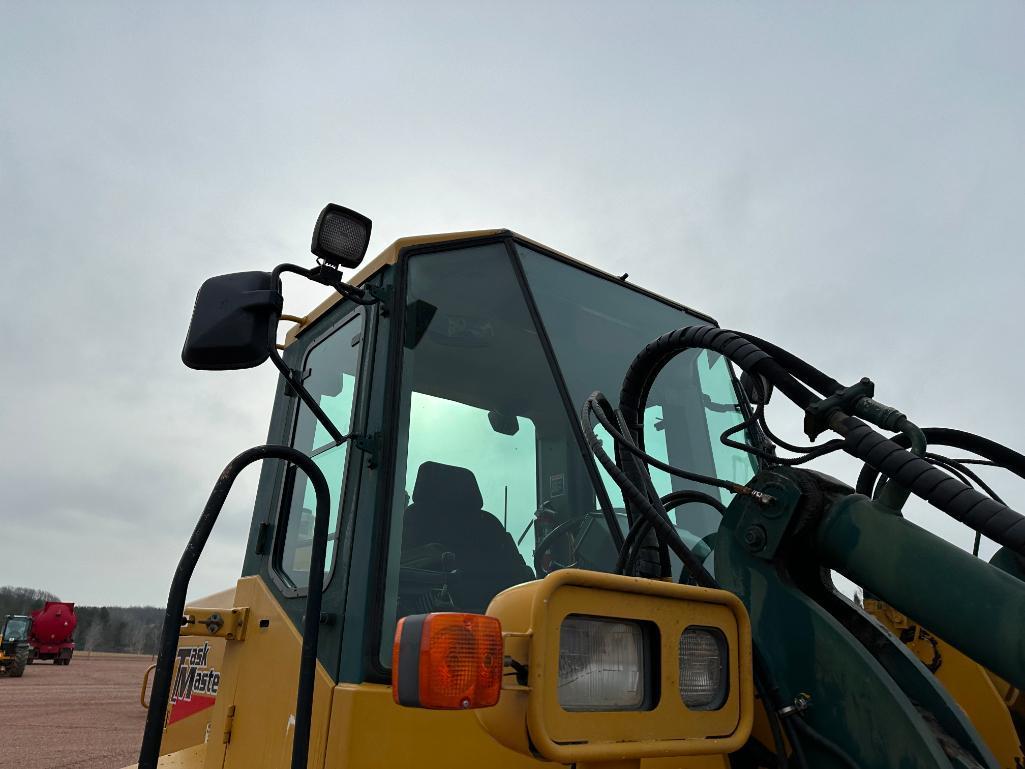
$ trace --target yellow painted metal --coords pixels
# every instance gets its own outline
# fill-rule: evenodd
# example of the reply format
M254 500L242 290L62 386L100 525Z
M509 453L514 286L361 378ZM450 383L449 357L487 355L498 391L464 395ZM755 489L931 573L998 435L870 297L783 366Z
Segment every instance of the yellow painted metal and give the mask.
M498 706L477 711L478 720L493 737L507 747L528 755L535 751L550 760L566 762L618 760L643 757L723 754L740 748L751 733L753 714L753 688L750 627L747 612L737 597L730 592L566 568L541 580L514 587L496 596L487 612L502 621L507 655L528 666L528 686L504 686ZM624 712L568 712L559 705L557 687L559 630L565 617L574 613L651 622L660 633L660 697L652 710ZM729 694L723 707L716 711L689 711L679 695L678 640L686 627L693 625L716 627L726 636L729 652Z
M159 769L202 769L205 754L204 745L196 745L161 756L158 763ZM137 769L137 763L123 769Z
M496 742L481 726L471 711L440 711L402 707L395 704L390 687L377 684L339 684L334 690L325 769L397 769L403 767L422 769L537 769L559 766L509 749ZM729 769L725 756L695 756L685 758L643 759L641 769Z
M163 737L161 767L168 769L230 769L247 768L287 769L290 760L295 695L301 638L290 619L259 577L241 578L234 590L200 601L207 606L242 604L250 608L246 642L228 642L221 638L202 639L212 647L209 665L220 671L220 685L214 706L169 725ZM422 769L527 769L549 765L535 756L510 750L491 737L473 712L404 708L395 704L389 686L374 684L333 684L326 672L318 664L309 763L311 769L416 767ZM729 769L724 755L642 759L640 769ZM659 593L681 587L659 582L647 583ZM515 633L507 633L507 648L516 649ZM512 683L501 700L517 694ZM214 661L214 646L224 650ZM197 639L181 638L183 647ZM594 575L603 583L611 575ZM522 730L525 723L522 711L518 717Z
M206 708L166 725L161 745L161 754L173 753L204 742L211 728L210 719L213 708ZM207 667L210 670L220 671L226 643L225 639L213 637L203 641L209 645ZM229 589L218 593L198 599L197 604L218 606L232 606L234 603L235 589ZM195 640L188 637L181 637L179 641L179 650L195 644Z
M225 743L220 736L208 739L205 769L248 769L252 767L288 767L290 762L301 643L301 635L260 577L240 578L235 591L235 603L249 607L249 629L244 642L229 642L225 651L221 672L220 689L210 717L212 736L230 732L230 739ZM331 709L333 681L318 662L314 690L314 704L309 753L309 768L323 767Z
M934 674L965 712L999 762L1001 766L1016 767L1025 765L1025 755L1009 709L1008 699L1015 699L1011 687L990 674L980 665L887 604L878 600L866 599L863 607L900 639Z
M186 623L181 627L180 636L205 637L218 637L228 640L241 641L245 639L249 611L249 607L215 608L186 607L185 611Z
M156 667L155 663L148 667L144 674L142 681L140 693L140 704L144 709L148 709L149 706L146 700L146 696L149 682L149 677Z

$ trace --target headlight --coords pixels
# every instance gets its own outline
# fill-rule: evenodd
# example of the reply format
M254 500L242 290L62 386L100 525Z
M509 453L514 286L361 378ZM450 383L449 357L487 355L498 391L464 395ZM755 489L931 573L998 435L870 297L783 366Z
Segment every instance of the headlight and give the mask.
M562 623L560 633L558 685L558 702L565 711L624 711L645 709L649 699L646 685L644 632L641 624L579 615L568 615Z
M685 629L680 638L679 646L680 694L685 705L692 710L716 710L725 703L728 693L727 643L724 635L718 628L692 626Z

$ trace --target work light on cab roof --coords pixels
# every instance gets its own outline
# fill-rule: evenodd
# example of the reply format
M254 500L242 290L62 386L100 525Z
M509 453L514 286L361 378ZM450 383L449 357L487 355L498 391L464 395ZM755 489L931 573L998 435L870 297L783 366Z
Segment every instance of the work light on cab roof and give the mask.
M314 231L310 250L315 256L332 265L353 268L360 264L367 250L371 233L372 223L369 218L350 209L333 203L327 205L319 215Z

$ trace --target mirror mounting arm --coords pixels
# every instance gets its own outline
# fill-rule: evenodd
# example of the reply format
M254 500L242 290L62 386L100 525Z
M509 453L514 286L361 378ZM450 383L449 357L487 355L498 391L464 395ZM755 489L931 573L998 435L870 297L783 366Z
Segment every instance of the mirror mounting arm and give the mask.
M360 305L371 305L376 303L380 300L374 296L367 296L367 292L360 288L343 282L341 272L329 265L322 263L311 269L307 269L296 265L286 263L276 267L272 273L275 279L279 279L281 274L285 272L297 274L320 284L333 288L346 298Z
M276 348L272 347L270 351L270 358L287 382L296 392L304 403L328 432L337 446L346 441L351 436L342 434L308 391L296 375L282 359Z

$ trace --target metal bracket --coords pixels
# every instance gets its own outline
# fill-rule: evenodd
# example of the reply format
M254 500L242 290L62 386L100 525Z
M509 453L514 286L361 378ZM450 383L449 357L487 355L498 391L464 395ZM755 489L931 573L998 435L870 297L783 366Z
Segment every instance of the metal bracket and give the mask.
M186 607L179 635L184 636L215 637L238 641L244 640L250 611L248 607L235 607L230 609Z
M373 469L377 467L379 463L379 455L383 441L381 432L376 432L366 435L362 435L358 434L352 435L350 439L356 448L367 455L367 467Z
M380 304L381 315L386 317L390 314L395 293L393 285L385 285L381 286L375 285L364 286L364 290L377 300Z
M780 474L771 471L753 488L761 494L748 503L748 497L737 497L733 503L743 505L736 531L742 544L753 556L765 560L773 560L779 548L785 539L802 492L796 483ZM771 501L765 504L765 497Z
M859 382L849 387L844 388L830 396L808 406L805 410L804 430L812 441L820 434L827 429L830 416L837 411L842 411L849 414L854 413L857 404L864 398L872 398L874 394L874 383L868 378L862 378Z

